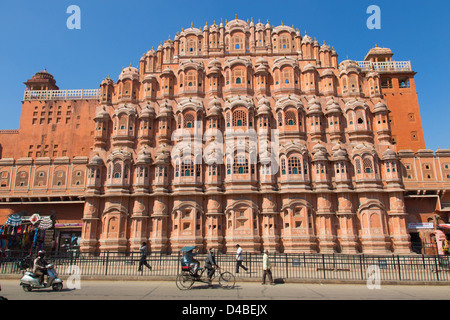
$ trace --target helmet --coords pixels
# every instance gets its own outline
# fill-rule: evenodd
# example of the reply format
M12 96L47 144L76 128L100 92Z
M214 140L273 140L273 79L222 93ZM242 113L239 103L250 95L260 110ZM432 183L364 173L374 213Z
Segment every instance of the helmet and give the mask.
M43 250L41 250L38 252L38 256L40 257L44 257L46 254L47 253Z

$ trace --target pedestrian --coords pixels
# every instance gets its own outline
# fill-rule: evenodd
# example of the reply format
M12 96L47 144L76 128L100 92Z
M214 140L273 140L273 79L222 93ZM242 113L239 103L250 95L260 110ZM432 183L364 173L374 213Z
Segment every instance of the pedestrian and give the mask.
M237 247L236 258L236 268L235 272L238 273L239 273L239 268L243 268L244 270L248 271L248 268L243 265L243 251L239 244L237 244L236 247Z
M143 266L145 266L151 270L152 270L152 267L148 264L147 259L147 247L145 242L143 242L139 250L140 250L140 258L138 271L143 272Z
M205 262L205 267L207 268L207 272L208 284L211 285L212 281L212 277L214 276L215 270L218 266L216 262L214 249L210 247L209 252Z
M266 276L268 276L270 284L273 285L274 285L273 278L272 279L271 265L268 254L268 249L264 250L263 261L263 277L262 282L263 286L265 284Z

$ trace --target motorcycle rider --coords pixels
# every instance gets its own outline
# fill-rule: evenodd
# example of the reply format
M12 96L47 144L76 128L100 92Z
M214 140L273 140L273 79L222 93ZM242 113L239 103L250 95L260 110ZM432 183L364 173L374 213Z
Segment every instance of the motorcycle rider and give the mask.
M44 280L44 276L47 275L47 271L46 267L48 264L46 260L45 259L46 252L44 250L40 250L37 257L34 261L33 272L36 276L39 276L39 283L41 286Z

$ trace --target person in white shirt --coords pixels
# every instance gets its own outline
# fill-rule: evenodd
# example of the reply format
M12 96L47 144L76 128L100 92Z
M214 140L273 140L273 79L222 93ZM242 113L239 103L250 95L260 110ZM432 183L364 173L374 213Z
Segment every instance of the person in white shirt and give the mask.
M268 254L268 249L264 250L263 261L263 275L262 284L265 284L266 276L268 276L270 284L273 285L274 285L273 278L272 279L271 265Z
M243 268L244 270L248 271L248 268L243 265L243 251L239 244L237 244L236 247L237 247L236 258L236 273L239 273L239 268Z

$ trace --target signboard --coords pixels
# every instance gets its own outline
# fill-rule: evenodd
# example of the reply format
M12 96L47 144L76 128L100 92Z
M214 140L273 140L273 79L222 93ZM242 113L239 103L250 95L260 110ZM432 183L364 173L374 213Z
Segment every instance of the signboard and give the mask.
M432 229L434 228L434 224L431 222L429 223L408 223L408 229Z
M82 227L82 223L57 223L56 225L55 223L55 228L80 228Z

